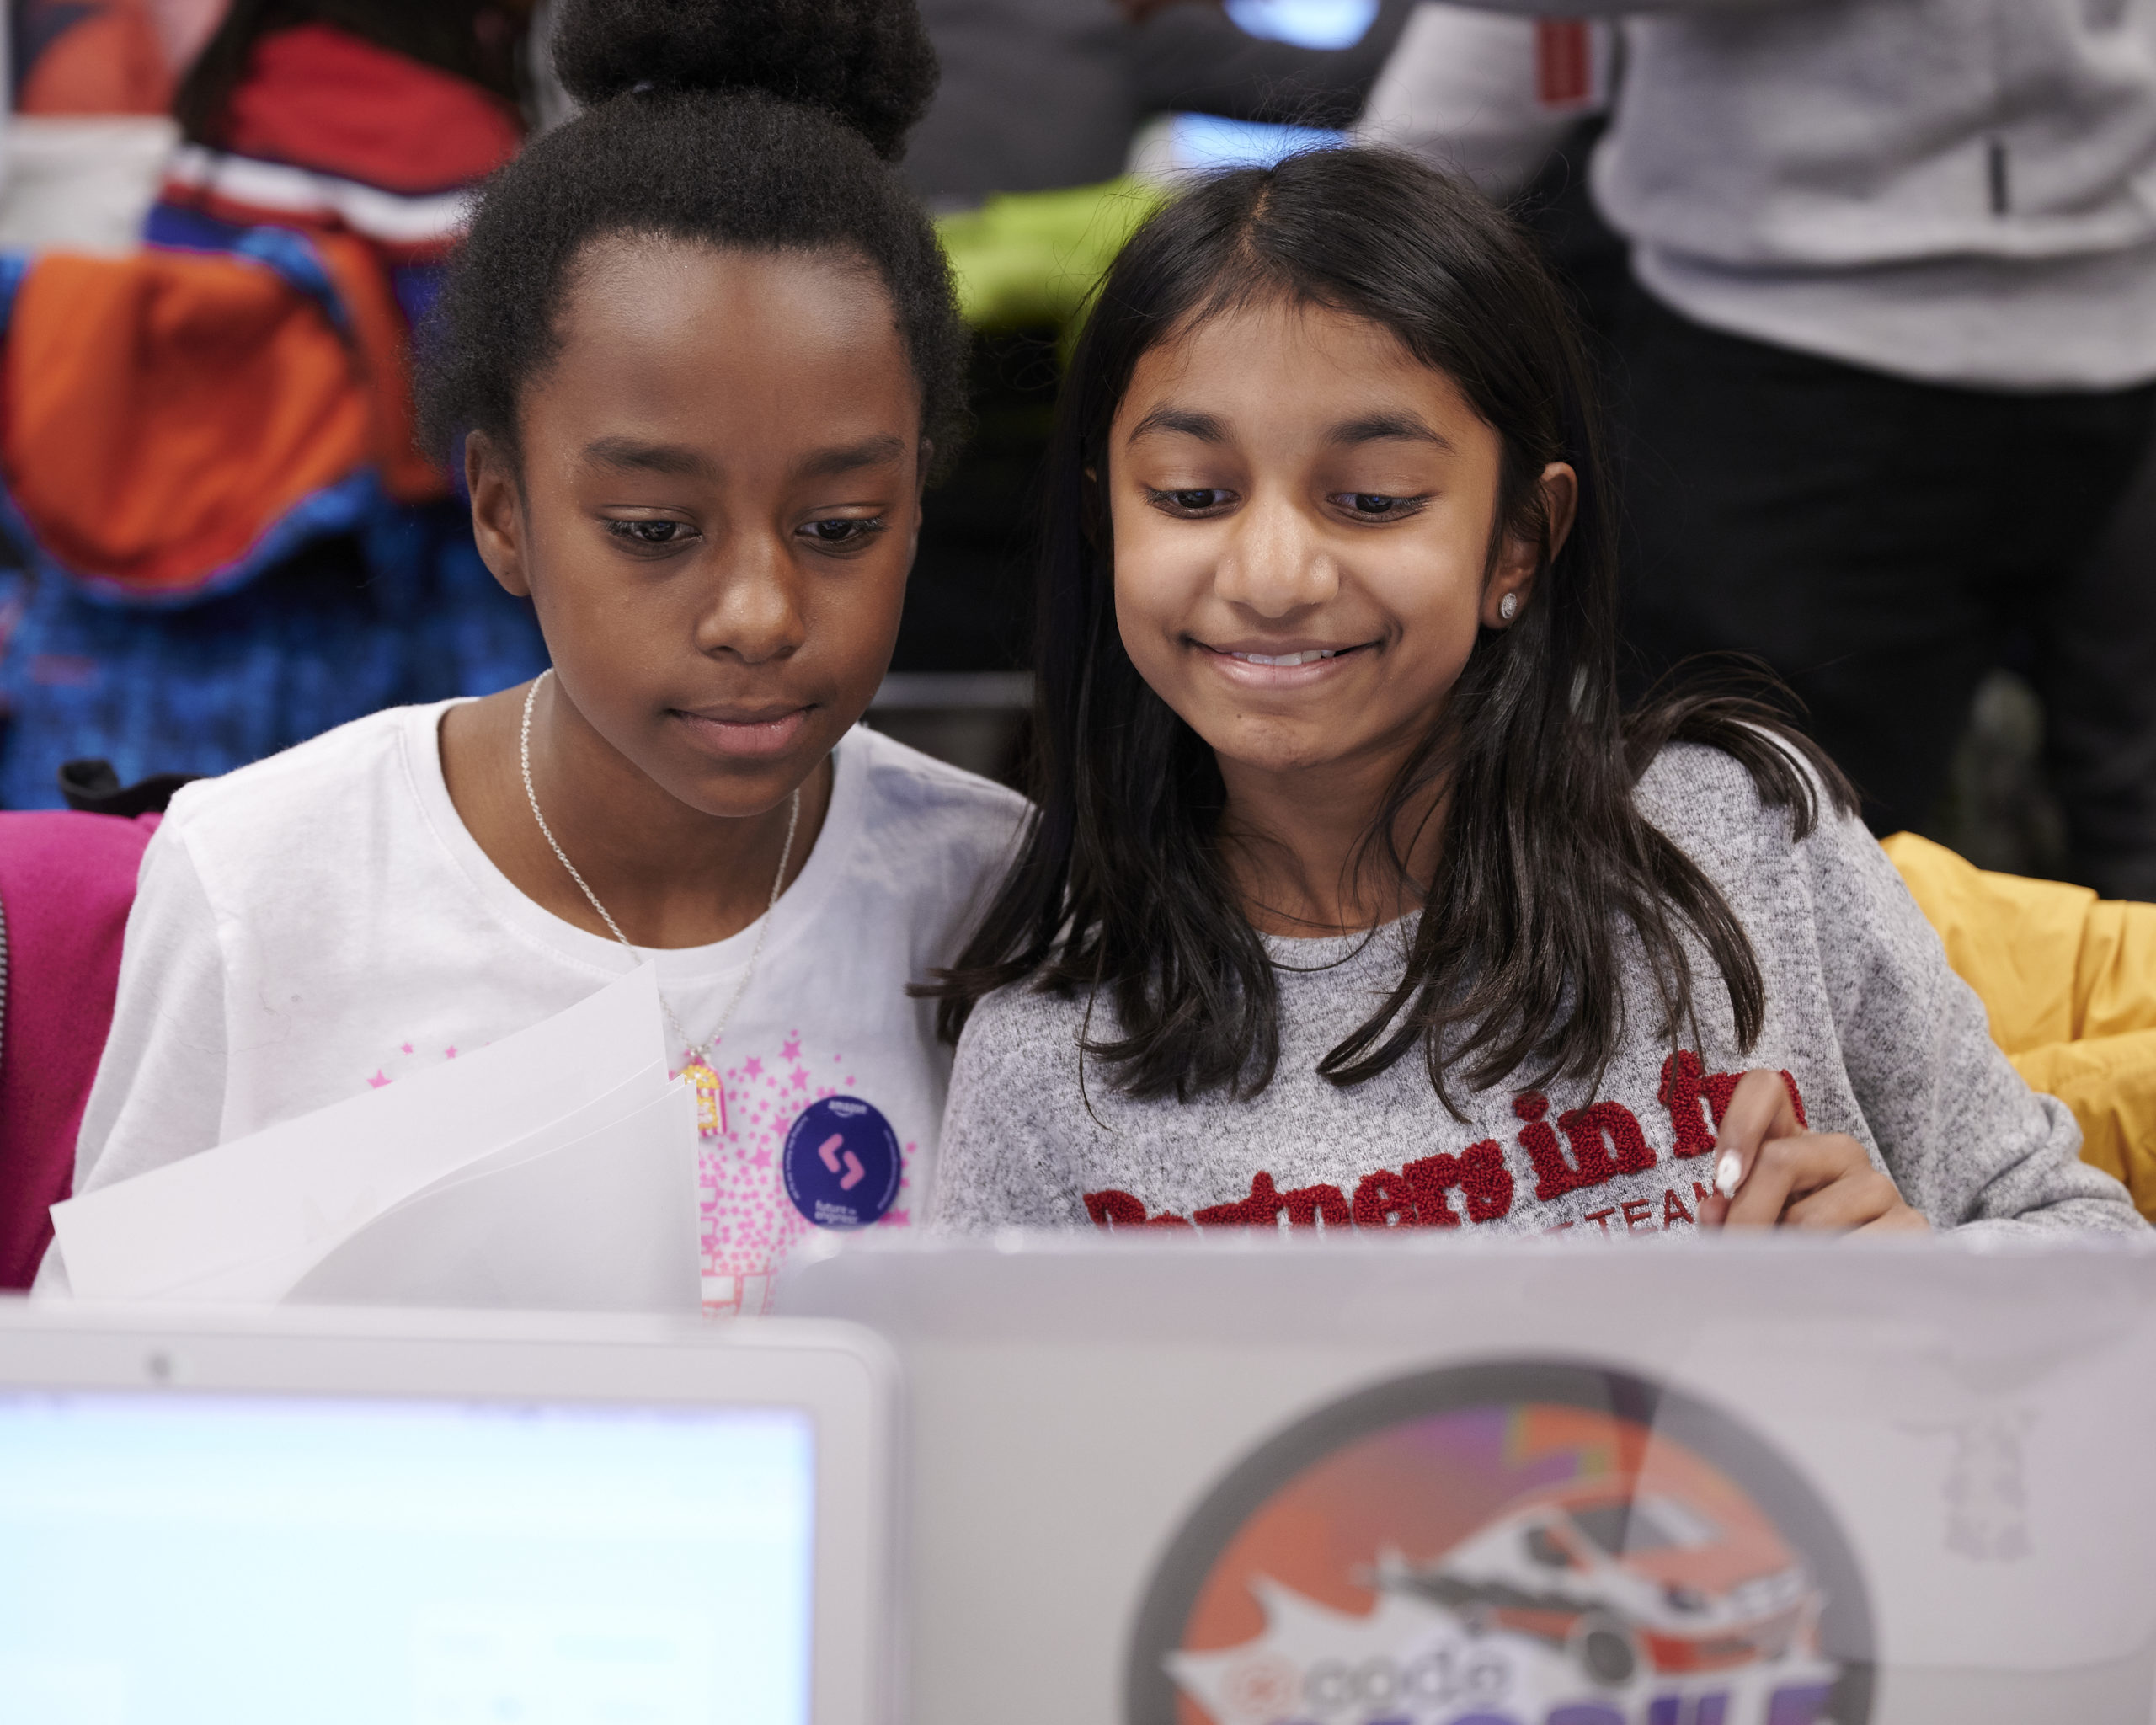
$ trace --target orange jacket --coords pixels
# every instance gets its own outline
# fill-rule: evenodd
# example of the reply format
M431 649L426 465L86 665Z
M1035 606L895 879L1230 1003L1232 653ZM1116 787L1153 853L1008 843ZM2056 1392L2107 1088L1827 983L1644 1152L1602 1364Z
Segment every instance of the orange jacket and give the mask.
M0 359L0 480L40 561L96 591L136 602L177 602L237 584L301 536L352 526L363 503L382 489L396 497L440 494L440 474L414 447L404 327L380 264L364 243L340 235L305 239L282 232L266 236L257 255L149 251L121 259L50 254L17 265Z

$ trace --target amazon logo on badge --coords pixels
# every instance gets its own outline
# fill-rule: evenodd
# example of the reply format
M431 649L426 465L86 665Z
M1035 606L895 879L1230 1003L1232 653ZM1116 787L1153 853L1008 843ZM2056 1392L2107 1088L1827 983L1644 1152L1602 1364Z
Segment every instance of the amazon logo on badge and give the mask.
M1231 1471L1194 1510L1162 1560L1139 1613L1127 1678L1125 1725L1867 1725L1876 1661L1870 1603L1850 1548L1819 1497L1780 1455L1727 1415L1658 1384L1594 1365L1536 1360L1490 1363L1420 1374L1350 1395L1278 1434Z
M894 1129L878 1109L858 1098L830 1096L811 1104L798 1116L787 1133L782 1156L788 1199L803 1215L819 1226L850 1229L867 1226L880 1220L895 1204L902 1174L902 1155Z

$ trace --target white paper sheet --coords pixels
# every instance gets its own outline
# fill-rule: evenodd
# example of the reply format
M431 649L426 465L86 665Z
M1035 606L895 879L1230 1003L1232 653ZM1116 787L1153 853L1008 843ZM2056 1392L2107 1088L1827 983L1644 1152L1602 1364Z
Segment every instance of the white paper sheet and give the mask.
M497 1156L511 1164L566 1146L667 1094L664 1039L654 969L645 965L550 1019L492 1045L309 1115L52 1207L56 1236L76 1296L104 1300L173 1298L246 1302L276 1300L339 1243L408 1197Z
M544 1154L505 1153L450 1177L359 1229L302 1278L288 1296L290 1302L696 1312L701 1306L696 1094L675 1083L655 1103Z
M656 1062L633 1078L556 1121L502 1148L481 1155L381 1213L392 1215L403 1205L456 1183L533 1160L579 1142L594 1132L654 1106L652 1099L683 1087L669 1082L664 1063ZM317 1238L274 1257L220 1268L202 1278L165 1289L157 1298L200 1303L253 1304L278 1300L350 1236ZM374 1224L361 1223L360 1232Z

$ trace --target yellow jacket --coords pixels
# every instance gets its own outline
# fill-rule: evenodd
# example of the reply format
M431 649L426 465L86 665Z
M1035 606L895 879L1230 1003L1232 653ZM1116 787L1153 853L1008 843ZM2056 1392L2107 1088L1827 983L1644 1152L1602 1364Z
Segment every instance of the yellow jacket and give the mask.
M2057 1096L2071 1108L2084 1134L2084 1159L2125 1183L2143 1216L2156 1222L2156 905L2101 900L2087 888L1981 871L1951 852L1912 833L1886 839L1883 846L1943 943L1951 965L1983 999L1993 1037L2033 1089Z

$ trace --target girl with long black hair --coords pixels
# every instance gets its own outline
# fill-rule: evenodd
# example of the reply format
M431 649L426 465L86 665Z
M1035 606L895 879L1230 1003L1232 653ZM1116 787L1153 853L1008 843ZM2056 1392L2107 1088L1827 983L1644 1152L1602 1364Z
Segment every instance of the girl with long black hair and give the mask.
M1461 184L1394 154L1347 149L1221 176L1187 192L1138 233L1106 280L1074 356L1052 457L1038 710L1039 809L1027 846L962 960L941 984L943 1029L958 1041L937 1210L945 1225L1438 1226L1633 1234L1748 1223L1841 1229L2036 1222L2139 1229L2122 1188L2078 1161L2072 1117L2015 1076L1827 760L1766 709L1730 697L1677 694L1626 718L1618 706L1612 519L1588 374L1562 298L1520 231Z

